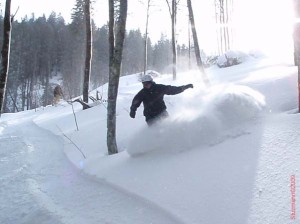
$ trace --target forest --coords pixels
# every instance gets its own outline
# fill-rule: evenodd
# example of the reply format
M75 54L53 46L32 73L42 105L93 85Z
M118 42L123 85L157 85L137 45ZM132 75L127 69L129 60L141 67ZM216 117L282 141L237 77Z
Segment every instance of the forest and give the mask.
M46 16L35 18L33 13L30 18L25 17L22 21L13 21L12 26L10 60L9 73L5 98L3 112L14 112L31 109L51 104L53 99L53 89L57 83L51 83L51 79L56 76L61 79L64 90L64 98L69 99L76 96L81 95L84 69L85 47L85 27L83 13L80 9L74 8L72 14L72 22L67 24L62 16L58 15L54 12L47 18ZM108 65L109 61L108 42L108 25L98 27L92 22L93 44L93 51L90 86L91 89L95 88L108 81ZM124 75L142 72L144 67L143 60L145 35L139 30L127 30L124 42L121 76ZM161 34L161 39L156 43L152 43L148 36L147 47L148 69L154 70L158 72L172 72L172 57L171 40ZM178 70L186 70L192 65L189 62L189 51L188 46L183 45L177 46ZM3 33L3 14L0 17L0 33ZM2 44L4 36L0 35L0 43Z

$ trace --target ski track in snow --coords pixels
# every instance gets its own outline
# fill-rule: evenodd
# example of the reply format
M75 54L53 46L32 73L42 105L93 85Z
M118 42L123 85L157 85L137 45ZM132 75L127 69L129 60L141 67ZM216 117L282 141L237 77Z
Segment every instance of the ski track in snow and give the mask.
M60 137L55 136L49 132L38 127L31 121L11 129L7 128L0 136L0 146L1 150L0 155L0 168L1 172L0 183L0 197L2 202L0 206L0 224L9 224L13 223L20 224L50 224L115 223L129 224L140 223L170 223L174 224L179 223L183 223L178 218L157 205L153 203L110 184L103 180L95 180L91 177L84 175L68 161L63 152L63 143ZM44 138L52 138L50 145L43 145Z

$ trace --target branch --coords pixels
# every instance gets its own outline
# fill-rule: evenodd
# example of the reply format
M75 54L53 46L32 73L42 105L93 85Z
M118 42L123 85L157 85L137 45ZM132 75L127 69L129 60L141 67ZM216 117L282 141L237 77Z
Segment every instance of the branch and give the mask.
M94 102L96 102L98 100L92 96L89 96L90 99Z
M73 101L71 101L71 103L75 102L79 102L82 106L87 108L91 108L91 106L83 101L79 98L78 98Z
M71 103L72 109L72 110L75 122L77 129L78 132L79 130L76 116L74 109L73 104L74 103L67 101L70 105Z
M15 16L16 16L17 13L19 9L19 5L18 8L17 8L15 13L13 13L15 14L11 16L11 21L13 21Z
M108 100L102 99L102 96L103 94L100 94L100 92L97 90L96 95L96 99L101 102L101 103L104 107L106 110L107 108L104 104L104 102L108 102L106 101ZM99 93L100 95L100 99L99 97Z
M166 0L166 4L167 3L170 15L172 18L172 13L170 5L168 1L169 0Z
M8 88L8 93L10 97L13 102L14 105L17 111L18 113L19 111L19 110L15 101L11 94L10 90Z
M64 137L66 137L78 150L79 151L80 151L85 160L86 158L86 156L85 155L79 147L65 134L63 132L59 127L57 124L56 127L60 130Z

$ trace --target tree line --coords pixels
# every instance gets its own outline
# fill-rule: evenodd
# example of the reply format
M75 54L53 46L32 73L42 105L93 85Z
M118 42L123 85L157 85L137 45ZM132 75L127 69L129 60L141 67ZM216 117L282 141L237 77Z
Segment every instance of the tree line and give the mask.
M82 88L84 68L85 52L85 33L84 18L74 14L71 23L67 24L62 16L52 12L49 17L44 16L36 18L33 13L30 18L26 17L19 21L13 21L12 26L10 60L9 73L7 84L7 92L4 103L4 112L14 112L31 109L41 106L52 104L54 83L49 82L53 77L58 76L62 77L65 96L68 99L82 94ZM93 46L92 53L93 51L90 89L95 88L108 81L109 46L108 43L108 24L97 28L93 22L92 26ZM145 38L139 29L126 31L123 54L121 75L127 75L144 71L144 46ZM151 69L160 72L170 72L172 68L172 50L171 41L163 35L154 45L149 37L147 43L147 69ZM179 59L178 66L183 69L188 69L188 47L184 45L177 46ZM3 17L1 14L0 19L0 32L3 33ZM3 36L0 36L0 43L3 44Z

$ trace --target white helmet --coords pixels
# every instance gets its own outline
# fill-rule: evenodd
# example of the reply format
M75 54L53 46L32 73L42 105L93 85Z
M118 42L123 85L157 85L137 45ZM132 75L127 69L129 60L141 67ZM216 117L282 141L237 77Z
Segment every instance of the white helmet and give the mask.
M153 80L153 79L151 75L144 75L143 77L142 75L141 82L152 82Z

